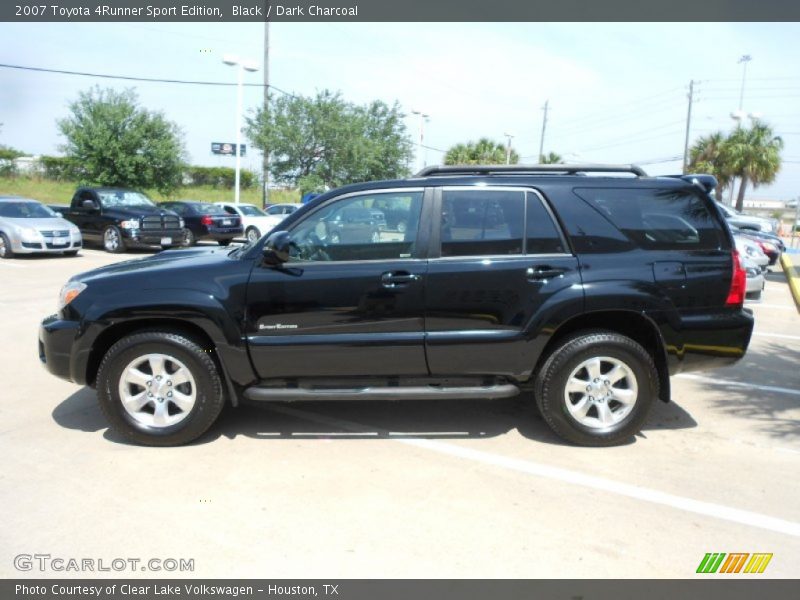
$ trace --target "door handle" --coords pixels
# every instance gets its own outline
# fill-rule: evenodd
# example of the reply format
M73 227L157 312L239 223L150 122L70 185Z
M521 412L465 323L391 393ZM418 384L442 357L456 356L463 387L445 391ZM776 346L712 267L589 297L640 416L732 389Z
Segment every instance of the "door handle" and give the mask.
M559 268L555 268L545 265L541 265L539 266L531 267L526 270L526 278L530 281L545 281L563 276L565 272L565 269Z
M383 287L392 288L405 285L420 279L419 275L413 274L402 271L400 272L386 272L381 275L381 283Z

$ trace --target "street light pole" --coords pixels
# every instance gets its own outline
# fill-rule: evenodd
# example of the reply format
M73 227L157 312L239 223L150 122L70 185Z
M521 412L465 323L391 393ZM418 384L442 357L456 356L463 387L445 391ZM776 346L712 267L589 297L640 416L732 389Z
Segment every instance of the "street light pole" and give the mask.
M419 127L419 147L417 157L417 161L419 165L419 170L422 170L426 165L426 155L424 145L424 123L429 121L429 115L422 112L423 111L411 110L412 114L418 115L420 120Z
M543 118L540 139L539 153L539 157L537 162L541 163L544 157L543 153L544 147L545 134L547 122L549 106L549 100L546 101L542 109L543 111Z
M742 81L740 91L739 106L738 110L731 114L732 118L737 121L736 129L741 128L745 114L743 111L743 100L746 80L747 66L752 59L752 55L742 55L737 62L743 65ZM733 206L734 186L735 178L732 178L730 185L729 205Z
M510 164L511 156L511 141L514 136L514 135L507 133L502 134L507 137L506 156L506 165Z
M238 56L227 54L222 57L224 63L237 69L237 95L236 118L236 142L235 155L236 159L235 168L235 203L239 205L240 199L240 181L241 159L241 122L243 107L243 79L245 71L254 72L258 70L258 68L253 61L240 59Z
M739 103L739 111L742 111L743 107L743 99L744 95L746 78L747 70L747 65L753 58L749 55L744 55L739 59L738 63L743 65L743 71Z
M263 110L268 116L269 108L269 53L270 49L269 40L269 21L265 21L264 26L263 59L264 63L263 65L264 71L263 82L264 86L263 93ZM262 206L266 207L269 202L269 147L263 148L262 177L263 183L262 202Z
M686 127L683 160L683 168L682 170L683 174L687 174L688 169L690 129L691 125L692 108L694 96L694 81L690 80L688 96L688 105Z

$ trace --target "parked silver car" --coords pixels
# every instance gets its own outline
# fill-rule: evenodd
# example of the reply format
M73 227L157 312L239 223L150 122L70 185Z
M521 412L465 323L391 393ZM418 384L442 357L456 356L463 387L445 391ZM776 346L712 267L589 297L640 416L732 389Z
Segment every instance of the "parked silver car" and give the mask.
M773 234L777 232L778 224L777 219L771 219L746 214L738 212L732 207L719 202L717 204L724 214L727 221L731 224L741 229L748 229L756 231L760 231Z
M82 237L77 227L47 207L34 200L17 197L0 196L0 258L10 258L17 254L46 253L59 253L67 255L75 255L82 246Z

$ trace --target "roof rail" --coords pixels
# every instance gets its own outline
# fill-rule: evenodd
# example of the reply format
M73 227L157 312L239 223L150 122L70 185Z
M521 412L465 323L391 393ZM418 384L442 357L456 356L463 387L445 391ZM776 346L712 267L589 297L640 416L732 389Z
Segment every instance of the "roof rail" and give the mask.
M437 175L482 175L505 174L562 174L569 175L591 173L630 173L640 177L646 177L647 173L640 167L636 165L578 164L543 164L521 165L443 165L426 167L414 175L415 178L426 177Z

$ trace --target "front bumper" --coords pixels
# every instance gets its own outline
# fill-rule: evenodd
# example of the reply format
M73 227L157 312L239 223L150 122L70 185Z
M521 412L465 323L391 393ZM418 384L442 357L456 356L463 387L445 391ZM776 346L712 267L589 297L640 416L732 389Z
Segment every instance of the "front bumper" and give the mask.
M24 241L21 239L11 239L11 245L12 251L16 254L25 254L44 253L55 254L62 253L66 251L74 251L82 248L82 240L80 236L73 236L59 239L63 239L67 242L63 244L56 243L53 238L44 238L40 241Z
M39 329L38 349L40 361L51 374L66 380L81 383L74 375L77 370L73 362L73 354L72 350L74 341L79 330L79 322L62 320L56 315L51 315L43 320Z
M126 245L131 246L135 245L148 246L177 245L181 245L184 239L184 229L147 230L137 229L121 229L122 238L125 240ZM162 244L162 240L167 238L171 241Z

